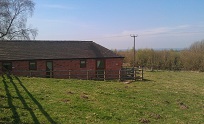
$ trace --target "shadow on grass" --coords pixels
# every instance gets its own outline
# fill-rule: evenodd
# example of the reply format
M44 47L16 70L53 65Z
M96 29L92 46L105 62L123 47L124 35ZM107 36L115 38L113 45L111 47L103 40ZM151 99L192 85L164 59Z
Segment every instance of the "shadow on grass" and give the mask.
M23 84L21 80L17 77L15 75L15 77L19 83L28 95L32 100L38 107L39 109L42 113L47 119L50 123L55 124L56 123L51 117L44 109L42 106L33 96L27 89Z
M14 105L13 100L14 97L12 97L11 92L10 93L8 83L11 83L13 86L17 95L24 107L24 109L25 109L29 112L32 117L34 123L36 124L40 124L40 123L33 110L28 105L25 99L21 94L18 87L15 82L14 82L12 77L8 74L7 75L8 80L9 78L9 82L6 82L6 79L4 75L2 75L3 80L2 80L4 84L5 89L7 98L8 100L8 108L10 108L12 112L13 116L12 117L13 121L11 122L16 124L21 123L20 117L17 111L17 107ZM41 112L51 124L55 124L56 123L51 117L44 109L42 106L33 96L23 84L21 80L17 77L15 75L15 78L23 89L28 95L37 106L38 108Z
M19 114L18 114L15 106L14 106L11 94L9 90L9 88L6 82L6 80L3 74L2 76L3 80L2 81L4 84L5 89L7 98L8 100L8 105L11 110L13 114L12 118L14 119L13 122L16 123L20 123L20 119Z
M13 81L12 77L9 75L6 76L10 79L10 84L11 82L14 87L16 92L16 93L18 96L25 109L29 111L29 112L32 117L34 123L35 121L35 124L40 124L40 123L36 116L32 110L33 109L29 107L26 102L22 95L21 95L19 90L15 83Z

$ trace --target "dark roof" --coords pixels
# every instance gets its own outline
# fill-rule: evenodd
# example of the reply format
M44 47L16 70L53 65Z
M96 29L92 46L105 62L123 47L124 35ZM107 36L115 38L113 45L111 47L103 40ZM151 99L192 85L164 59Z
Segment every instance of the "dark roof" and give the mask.
M28 41L22 41L14 40L16 41L11 40L13 41L0 41L0 60L32 60L39 59L37 60L44 59L48 60L53 59L79 59L98 58L124 58L121 56L116 54L112 51L92 41L34 41L36 40Z

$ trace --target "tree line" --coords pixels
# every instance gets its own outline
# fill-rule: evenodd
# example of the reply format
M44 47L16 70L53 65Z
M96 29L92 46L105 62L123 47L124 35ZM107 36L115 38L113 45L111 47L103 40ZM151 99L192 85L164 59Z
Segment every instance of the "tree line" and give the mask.
M136 51L136 55L135 56L136 60L135 62L135 66L142 66L148 68L152 70L175 70L173 71L182 70L201 71L203 72L204 70L204 40L200 41L197 41L190 45L190 47L182 50L172 50L174 49L168 50L164 50L144 49L140 49ZM128 65L132 67L133 65L133 57L134 53L133 49L129 49L131 50L119 51L115 50L115 52L125 57L124 59L124 63L126 63L126 67Z

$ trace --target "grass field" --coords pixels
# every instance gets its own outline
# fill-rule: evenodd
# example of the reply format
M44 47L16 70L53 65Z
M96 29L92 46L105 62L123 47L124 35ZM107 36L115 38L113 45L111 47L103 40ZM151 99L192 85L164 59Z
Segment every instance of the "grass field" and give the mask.
M152 123L173 124L177 123L182 124L199 124L204 123L204 73L186 72L145 72L144 75L146 80L134 82L130 84L126 84L115 81L96 81L57 79L33 78L17 77L13 76L9 77L5 75L0 78L0 123L30 123L60 123L64 124L71 123L105 123L103 124L112 123L132 124L139 123Z

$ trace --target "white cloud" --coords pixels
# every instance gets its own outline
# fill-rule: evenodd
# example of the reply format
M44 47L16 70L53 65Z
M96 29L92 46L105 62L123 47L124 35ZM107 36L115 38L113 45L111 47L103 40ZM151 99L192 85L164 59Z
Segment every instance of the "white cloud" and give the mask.
M139 36L136 39L136 48L182 48L187 47L193 42L198 40L202 40L204 32L203 28L203 25L177 25L179 26L165 27L160 27L142 30L125 30L120 33L106 35L106 36L99 37L96 41L103 45L108 47L109 48L115 48L119 49L132 48L133 44L133 38L130 37L130 34L134 34Z
M159 27L150 29L142 30L136 30L134 31L126 30L121 33L121 35L134 34L138 34L140 36L146 36L144 37L150 36L154 36L158 37L158 35L162 36L163 35L176 35L180 34L184 35L184 34L188 35L191 34L200 33L198 32L204 33L204 30L200 30L197 25L177 25L179 26L169 27ZM200 25L199 27L204 27Z

